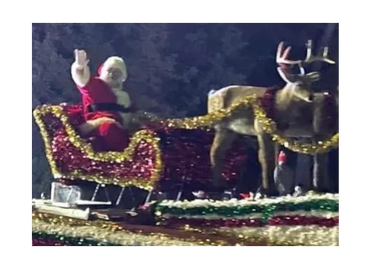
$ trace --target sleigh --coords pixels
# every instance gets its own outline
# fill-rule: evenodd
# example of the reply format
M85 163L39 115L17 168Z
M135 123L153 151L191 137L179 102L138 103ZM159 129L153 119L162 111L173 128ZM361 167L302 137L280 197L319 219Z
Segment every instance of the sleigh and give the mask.
M122 152L95 152L89 139L81 137L76 128L84 122L82 106L63 104L59 105L41 105L34 110L34 117L40 129L45 145L46 155L54 178L64 183L81 186L89 182L105 185L114 185L122 187L132 186L149 191L166 192L173 190L189 191L206 190L212 186L211 166L209 159L209 153L214 134L211 126L215 118L200 117L180 119L155 120L148 123L131 135L129 146ZM246 138L240 137L226 154L224 160L223 174L230 186L235 185L238 177L238 173L246 158Z

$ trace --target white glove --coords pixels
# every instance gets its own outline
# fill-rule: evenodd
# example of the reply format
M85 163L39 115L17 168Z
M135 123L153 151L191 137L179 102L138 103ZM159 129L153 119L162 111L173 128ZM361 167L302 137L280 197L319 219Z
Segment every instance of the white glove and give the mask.
M79 50L75 49L74 51L75 55L75 63L77 64L78 68L83 68L87 66L89 62L88 58L87 60L87 55L85 51L83 50Z

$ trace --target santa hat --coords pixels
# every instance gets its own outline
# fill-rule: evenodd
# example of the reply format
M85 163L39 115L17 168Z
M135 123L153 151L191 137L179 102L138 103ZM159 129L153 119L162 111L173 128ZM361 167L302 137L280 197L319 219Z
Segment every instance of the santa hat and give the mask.
M287 159L286 156L286 154L282 151L280 151L278 158L278 162L282 162L285 163Z
M99 66L98 71L98 75L100 76L103 71L111 67L117 68L121 70L123 74L123 79L121 80L125 81L127 78L127 72L126 65L123 59L119 57L115 56L111 56L113 57L109 57L104 63Z

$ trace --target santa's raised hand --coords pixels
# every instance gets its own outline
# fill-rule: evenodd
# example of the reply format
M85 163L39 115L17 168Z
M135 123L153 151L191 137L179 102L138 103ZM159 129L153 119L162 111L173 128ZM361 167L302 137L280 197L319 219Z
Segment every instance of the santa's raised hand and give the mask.
M89 61L87 58L87 53L83 50L81 50L75 49L74 54L75 52L75 61L78 67L84 67L88 65Z
M88 66L89 60L87 59L87 55L85 51L76 49L74 51L75 56L75 60L73 64L72 65L71 71L72 77L77 86L84 87L88 82L90 78L90 71Z

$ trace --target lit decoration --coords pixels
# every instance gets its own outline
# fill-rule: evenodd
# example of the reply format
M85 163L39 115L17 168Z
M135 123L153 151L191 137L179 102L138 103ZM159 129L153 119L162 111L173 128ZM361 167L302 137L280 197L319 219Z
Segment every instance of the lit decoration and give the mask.
M301 225L293 226L288 225L286 226L274 226L252 227L231 228L225 227L214 229L220 234L227 236L232 236L240 238L248 238L251 242L255 238L260 238L260 240L264 240L272 245L301 246L339 246L339 226L329 227L322 227L317 225L299 226Z
M239 219L235 218L231 219L221 218L223 219L207 218L189 218L185 217L177 218L169 218L160 224L163 225L173 227L180 227L184 225L188 225L193 227L210 228L215 228L226 227L230 228L241 227L262 227L266 225L273 226L281 226L285 225L294 226L300 226L315 225L323 227L333 227L338 226L339 217L328 218L316 217L308 217L296 215L288 215L286 216L272 216L266 221L263 217L259 218L252 217L243 219Z
M134 246L138 245L145 246L169 246L174 245L183 246L202 245L200 240L197 244L196 240L182 241L165 235L160 233L156 234L143 234L139 232L131 232L119 227L116 225L108 223L92 223L76 224L74 220L71 220L71 226L68 222L65 226L56 218L55 222L47 223L39 222L37 223L33 222L33 233L36 234L35 239L40 240L40 237L47 237L47 235L58 235L56 242L57 241L64 241L68 244L78 245L80 241L83 245L113 245Z
M197 200L191 201L164 201L158 204L156 208L156 215L158 219L158 225L174 228L188 230L206 231L239 238L244 238L252 241L256 238L263 240L268 244L291 245L338 245L339 205L339 196L332 194L319 195L313 194L301 197L280 197L276 199L263 199L255 201L251 199L238 200L234 199L226 201Z
M123 247L115 244L103 243L105 242L99 242L89 239L61 236L53 234L42 233L40 232L36 233L30 232L28 235L28 249L118 249ZM124 247L128 249L131 248L136 248L131 245Z
M315 212L313 211L323 212L327 211L332 212L338 212L339 206L339 200L338 195L334 194L316 195L314 194L300 197L290 197L292 196L281 197L274 199L267 198L258 200L246 199L241 200L233 199L226 201L197 200L191 201L163 201L156 206L157 215L171 214L175 216L210 215L208 214L216 215L220 217L226 217L247 216L250 214L254 214L261 213L270 215L275 212L293 212L298 211Z
M68 218L38 213L34 213L32 223L32 245L37 246L111 246L128 245L157 246L209 246L276 245L285 245L289 246L300 245L338 245L338 225L332 228L322 227L316 225L304 226L292 226L288 225L282 226L242 227L231 228L229 227L208 227L204 229L197 227L193 227L189 224L181 226L182 230L165 230L160 227L150 231L145 231L139 225L134 228L109 222L101 221L84 221Z
M64 245L85 246L111 245L132 246L205 246L220 246L243 245L264 245L264 242L249 242L243 239L236 240L232 238L221 236L199 233L188 231L179 231L154 227L153 228L128 225L103 221L86 221L51 215L34 212L32 220L33 245L47 245L60 246Z

